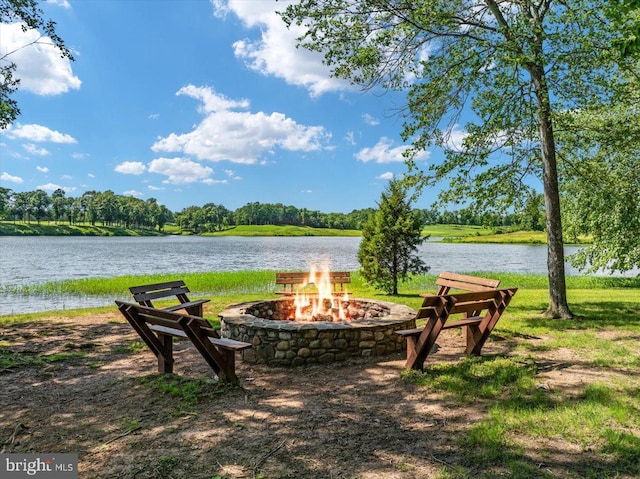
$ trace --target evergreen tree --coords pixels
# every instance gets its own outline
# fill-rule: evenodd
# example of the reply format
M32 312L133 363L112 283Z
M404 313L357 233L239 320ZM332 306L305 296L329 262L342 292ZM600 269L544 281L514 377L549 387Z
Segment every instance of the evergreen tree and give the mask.
M411 186L406 180L392 179L382 194L377 211L364 223L362 231L362 239L358 253L358 259L361 266L360 272L366 281L383 290L388 294L398 295L398 283L412 273L425 273L429 269L417 253L417 248L425 239L421 234L422 222L418 213L410 207L415 198L409 195Z

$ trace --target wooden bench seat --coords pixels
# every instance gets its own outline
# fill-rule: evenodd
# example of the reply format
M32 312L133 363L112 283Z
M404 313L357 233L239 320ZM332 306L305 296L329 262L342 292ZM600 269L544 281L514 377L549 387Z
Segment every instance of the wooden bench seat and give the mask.
M174 311L185 310L187 314L203 317L203 304L210 300L206 299L190 300L187 294L191 292L182 279L175 281L136 286L130 287L129 289L133 296L135 301L142 305L149 307L154 308L153 300L175 297L179 302L178 304L162 308L166 311Z
M252 344L221 337L205 318L144 306L139 304L116 301L119 310L150 349L156 355L158 362L158 373L172 373L174 361L173 354L173 337L188 338L220 379L227 382L236 383L237 379L235 372L235 352L253 347Z
M309 272L277 272L275 281L276 285L282 285L282 290L276 292L276 294L289 295L294 295L296 292L296 288L306 284L309 277ZM333 293L344 293L345 291L344 285L351 283L351 279L350 272L329 272L329 279ZM317 275L320 276L322 272L318 272Z
M423 303L416 315L416 320L426 320L424 326L406 330L401 330L394 332L406 338L407 344L407 368L422 370L426 359L431 352L442 330L459 327L464 328L466 333L466 355L480 355L483 346L517 290L516 288L438 295L424 295Z

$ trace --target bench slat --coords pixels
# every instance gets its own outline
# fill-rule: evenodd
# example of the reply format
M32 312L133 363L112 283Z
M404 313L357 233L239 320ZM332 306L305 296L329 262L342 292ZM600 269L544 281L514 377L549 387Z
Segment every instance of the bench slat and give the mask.
M208 299L202 299L200 300L190 301L185 303L181 303L176 305L163 308L162 307L163 310L172 312L198 305L203 304L209 301Z
M450 321L445 323L442 329L448 329L478 324L482 321L483 318L478 316L455 321ZM394 333L403 336L419 336L425 328L423 327L416 328L405 330L398 330Z
M494 289L498 287L500 283L500 280L491 279L472 276L453 273L447 272L441 272L436 282L439 285L438 280L446 280L453 281L461 283L466 283L470 285L478 285Z
M145 292L135 293L134 296L135 300L139 302L144 301L162 298L173 296L184 295L190 292L188 288L184 287L182 288L176 288Z
M252 347L252 344L227 338L208 337L208 338L211 343L222 348L229 349L236 351L247 349ZM151 330L161 333L184 338L188 337L186 333L181 329L170 328L163 326L155 325L150 327Z
M177 288L185 286L184 281L180 280L168 282L161 283L157 283L145 285L135 286L129 288L130 292L133 294L150 291L166 289Z

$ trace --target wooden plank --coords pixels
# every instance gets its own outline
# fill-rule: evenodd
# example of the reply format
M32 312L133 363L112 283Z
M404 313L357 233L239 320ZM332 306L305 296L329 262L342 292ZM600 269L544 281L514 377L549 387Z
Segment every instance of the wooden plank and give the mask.
M181 288L176 288L144 292L134 294L134 299L139 302L143 301L165 298L173 296L184 295L191 291L186 287Z
M227 338L212 337L207 334L209 341L213 344L220 347L233 350L244 350L252 347L252 344ZM157 332L183 338L188 338L188 335L181 329L170 328L165 326L155 325L150 327L150 329ZM200 330L204 332L205 328L200 328Z
M442 329L448 329L467 326L480 324L483 318L484 317L471 317L473 318L468 318L455 321L446 322Z
M496 288L500 285L500 280L497 280L473 276L453 273L447 272L440 272L438 279L457 281L463 283L468 283L473 285L477 285L484 286L488 288Z
M418 328L411 329L405 330L396 330L395 333L396 334L404 336L411 336L418 335L423 331L424 327L420 327Z
M191 308L195 306L201 305L205 303L211 301L208 299L202 299L200 300L191 301L183 303L182 303L172 306L162 308L163 310L172 312L175 311L182 309L186 309Z
M140 293L150 291L165 289L177 288L185 286L184 281L180 280L168 282L143 285L130 287L129 289L132 294Z

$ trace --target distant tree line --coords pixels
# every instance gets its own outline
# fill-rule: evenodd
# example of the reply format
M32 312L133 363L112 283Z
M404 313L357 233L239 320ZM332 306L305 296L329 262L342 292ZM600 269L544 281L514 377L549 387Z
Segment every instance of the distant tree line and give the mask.
M26 192L14 192L9 189L0 187L0 218L16 221L37 222L45 221L66 222L70 224L80 223L101 224L105 226L117 226L134 229L156 229L161 232L166 224L173 221L173 213L166 207L157 203L157 199L151 198L145 201L134 197L118 195L109 190L104 192L88 191L78 198L68 197L63 189L57 189L50 195L45 191L40 189Z
M57 189L50 195L43 190L24 192L15 192L7 188L0 187L0 219L31 222L52 221L56 222L101 224L105 226L117 226L136 229L156 229L161 232L167 223L174 223L182 229L196 234L221 231L236 225L289 225L322 228L349 229L361 230L363 226L375 212L375 208L355 210L348 213L328 213L285 205L254 202L245 205L233 211L214 203L208 203L202 206L190 206L178 212L172 212L153 198L143 200L129 196L118 195L109 190L103 192L88 191L77 197L66 196L65 190ZM414 210L423 225L446 224L498 227L511 227L519 229L544 230L544 215L542 195L532 193L523 211L513 213L475 212L470 208L453 211L443 211L435 208Z

